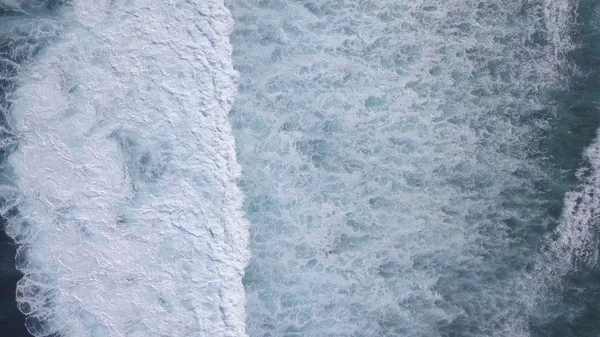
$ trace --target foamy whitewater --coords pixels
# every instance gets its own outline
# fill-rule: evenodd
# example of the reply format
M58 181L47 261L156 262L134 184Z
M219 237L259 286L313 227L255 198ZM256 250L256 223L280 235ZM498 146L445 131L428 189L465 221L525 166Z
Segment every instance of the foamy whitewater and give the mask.
M240 88L231 116L239 159L244 171L242 186L247 197L246 208L250 222L252 259L245 276L249 336L530 336L530 319L538 314L537 306L546 295L540 284L548 279L534 272L564 261L539 258L540 232L548 222L535 186L547 178L537 154L537 141L550 127L548 122L555 113L550 93L563 85L563 68L568 68L564 57L573 47L568 35L576 4L564 0L524 1L302 1L268 0L254 2L230 0L236 26L233 36L234 61L240 73Z
M18 263L25 276L18 284L17 297L20 309L28 316L27 327L34 336L145 336L245 336L244 294L241 279L248 259L247 225L241 214L242 196L235 183L241 171L235 161L234 141L227 118L236 90L236 75L231 63L229 37L233 23L230 13L219 1L75 1L61 8L51 21L55 37L19 74L18 89L11 94L10 128L18 135L18 148L9 156L15 195L5 207L5 217L16 204L19 216L12 216L7 230L19 243Z

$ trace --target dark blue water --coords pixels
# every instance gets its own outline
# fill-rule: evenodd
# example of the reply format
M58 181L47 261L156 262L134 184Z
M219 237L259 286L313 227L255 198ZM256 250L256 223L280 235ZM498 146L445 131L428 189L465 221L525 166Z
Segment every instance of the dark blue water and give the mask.
M30 336L25 327L25 316L17 309L15 297L16 283L23 275L15 268L15 262L16 246L12 240L2 230L0 233L0 336L12 336L17 337L26 336Z
M575 172L578 168L590 165L582 159L582 153L597 135L597 131L600 122L600 3L596 0L581 0L578 9L578 22L572 36L578 46L569 57L571 61L577 68L571 75L571 83L568 91L556 94L558 101L561 106L561 111L553 122L553 136L549 140L547 149L552 158L556 168L563 171L556 175L555 184L549 189L548 200L548 212L558 221L562 206L562 196L576 184ZM555 308L557 314L552 322L533 328L535 336L576 337L600 336L600 266L583 266L566 277L561 288L557 289ZM598 223L594 221L588 225L594 229L594 235L598 236Z

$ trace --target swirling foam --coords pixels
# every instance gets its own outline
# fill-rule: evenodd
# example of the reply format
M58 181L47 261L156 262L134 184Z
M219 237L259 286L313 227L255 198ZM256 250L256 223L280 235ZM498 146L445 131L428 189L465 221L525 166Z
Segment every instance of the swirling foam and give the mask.
M234 144L227 117L235 92L236 74L231 65L229 35L233 23L230 14L220 1L95 1L77 0L61 11L64 30L59 39L43 50L20 76L19 87L12 96L12 128L19 136L19 147L8 157L15 188L3 194L16 209L5 206L4 215L11 216L8 231L21 245L17 259L25 277L19 282L17 297L20 309L28 315L27 326L34 336L48 336L58 332L63 336L245 336L244 294L241 280L247 260L247 226L241 214L242 196L235 184L240 172L236 162Z
M230 5L236 19L234 61L241 75L238 97L231 118L244 179L253 255L245 277L249 335L258 336L512 336L528 335L528 313L533 310L535 281L528 277L539 242L534 229L544 224L544 214L533 184L546 178L533 157L536 139L549 128L547 121L554 114L548 93L559 85L565 55L571 47L567 31L572 13L571 5L554 1L368 1L304 1L264 0L253 2L231 0Z

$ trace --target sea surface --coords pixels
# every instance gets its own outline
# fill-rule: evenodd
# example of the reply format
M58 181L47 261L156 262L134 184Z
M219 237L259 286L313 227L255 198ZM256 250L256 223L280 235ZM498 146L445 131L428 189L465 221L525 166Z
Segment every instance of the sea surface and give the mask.
M600 2L593 0L223 0L56 0L0 0L0 147L1 153L0 208L5 236L0 237L0 336L72 337L139 336L363 337L600 336L600 268L598 264L600 196Z

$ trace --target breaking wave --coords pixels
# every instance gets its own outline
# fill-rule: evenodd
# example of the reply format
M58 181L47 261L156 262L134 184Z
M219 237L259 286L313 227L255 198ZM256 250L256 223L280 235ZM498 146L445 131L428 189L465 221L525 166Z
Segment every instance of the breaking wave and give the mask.
M27 315L27 329L35 336L185 336L195 335L240 336L245 334L244 294L241 281L247 258L247 225L242 216L242 196L235 184L240 172L235 159L234 143L227 117L235 93L236 75L231 64L229 35L233 22L227 9L217 1L180 2L146 1L81 1L61 5L52 15L45 11L52 28L52 40L19 69L16 88L8 96L10 111L7 127L18 143L6 160L8 183L3 186L3 214L10 221L6 231L20 244L17 258L18 268L26 274L17 287L18 308ZM45 25L39 17L31 18L35 3L3 1L0 5L14 12L25 11L28 15L14 17L33 26L28 35L35 38Z

